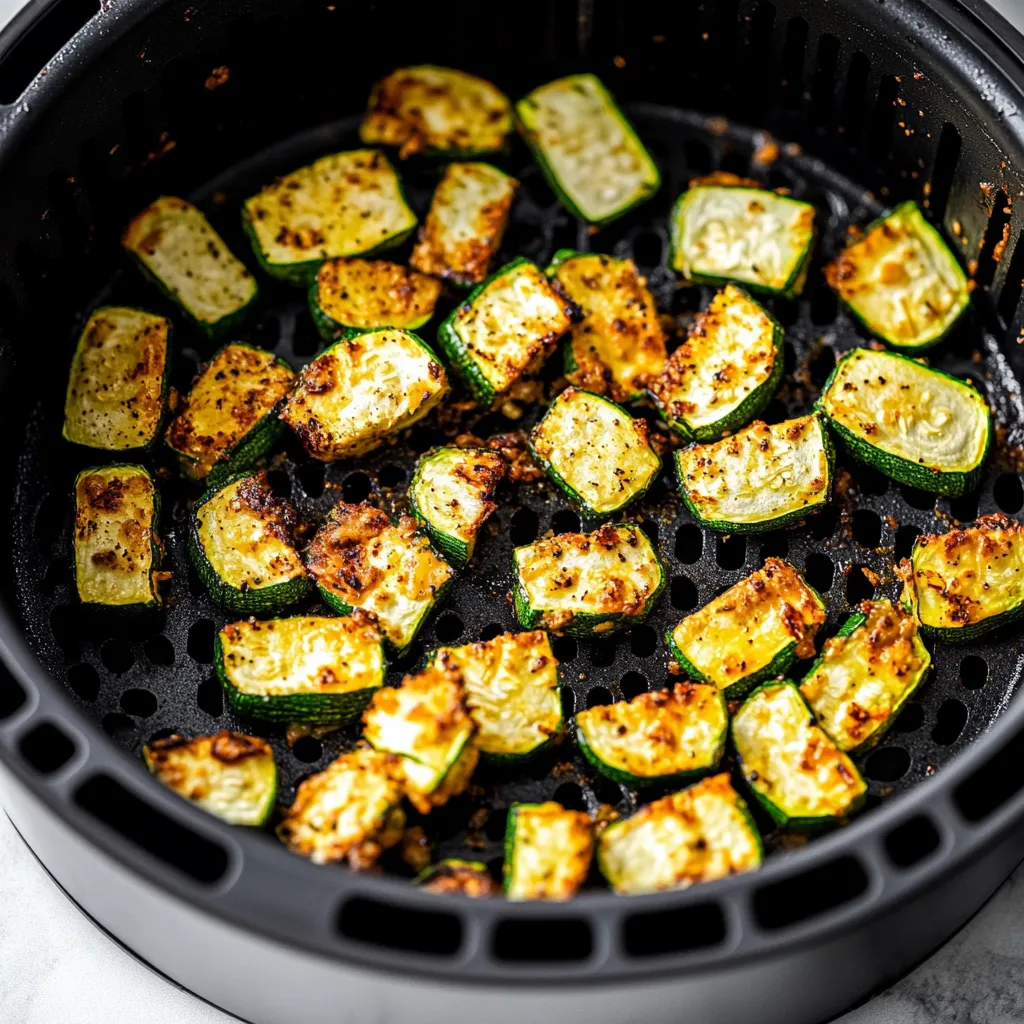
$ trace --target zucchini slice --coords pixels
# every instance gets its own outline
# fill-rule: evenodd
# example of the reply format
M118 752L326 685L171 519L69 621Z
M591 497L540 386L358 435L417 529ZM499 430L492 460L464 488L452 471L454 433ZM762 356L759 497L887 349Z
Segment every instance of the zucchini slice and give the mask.
M77 594L83 604L137 611L159 608L161 602L157 587L161 547L156 531L159 514L159 495L147 470L139 465L118 464L87 469L78 474L75 484L74 560Z
M243 223L261 267L272 276L301 286L308 283L324 259L365 255L398 245L410 235L416 224L416 216L406 202L399 178L385 155L377 150L367 149L331 154L280 178L243 203Z
M436 666L405 677L400 688L384 687L375 692L363 716L364 737L376 750L390 753L400 757L407 797L417 810L425 814L466 790L480 755L472 742L475 726L465 706L460 672Z
M730 284L718 292L706 310L697 316L685 342L672 353L662 371L649 382L649 392L663 419L675 431L689 440L709 442L740 429L767 407L782 380L784 331L762 306L736 285Z
M785 680L766 683L754 691L738 710L732 721L732 736L742 774L755 796L779 827L802 830L810 829L841 821L856 811L864 801L867 787L855 765L816 722L795 683Z
M728 728L728 714L724 698L715 685L699 683L677 683L671 689L639 694L636 698L582 711L575 715L576 735L581 751L600 772L615 781L634 788L656 783L680 784L707 773L717 766L723 756Z
M813 414L769 426L759 421L731 436L712 444L697 444L676 452L675 461L680 490L687 508L701 525L728 534L754 533L797 525L828 505L831 491L834 459L832 446L822 418Z
M221 349L203 368L166 433L166 445L174 452L185 475L215 488L231 476L248 469L269 451L284 429L278 415L297 377L289 365L270 352L244 344L230 344Z
M521 378L537 371L571 324L576 308L553 289L549 281L533 262L521 257L507 264L471 292L467 299L448 316L439 329L438 342L478 404L487 408Z
M865 749L878 741L928 674L931 658L918 633L918 624L912 615L883 599L862 602L859 611L850 616L835 637L826 641L822 653L801 683L801 692L823 728L842 751L851 752Z
M647 420L631 417L628 412L607 398L570 386L559 394L531 433L530 448L535 458L557 485L586 517L605 518L626 508L645 493L661 469L661 460L650 445Z
M500 635L492 639L454 648L441 648L433 654L429 664L457 670L462 675L467 708L477 728L475 743L486 759L500 763L513 763L532 756L548 746L562 728L563 716L557 663L546 632L534 632Z
M666 637L671 652L688 678L716 684L728 700L742 698L756 683L782 675L796 659L814 655L814 636L826 619L825 603L790 564L778 558L768 558L761 569L744 578L702 608L682 620Z
M509 810L505 840L504 891L509 900L566 900L574 896L588 875L594 849L594 825L584 812L566 809L553 800L538 804L514 803Z
M231 731L223 731L217 734L188 740L177 734L144 745L143 756L146 766L155 777L174 792L211 814L233 825L259 827L267 822L274 809L277 791L277 771L272 748L262 739Z
M728 774L718 774L640 808L631 817L611 823L598 838L597 861L602 874L618 895L633 895L682 888L757 869L763 858L761 838L744 801L734 789Z
M159 198L134 218L123 232L122 245L136 262L143 274L180 308L204 337L211 339L229 334L239 326L253 306L259 292L253 274L231 252L200 210L181 198L164 196Z
M303 781L299 786L295 800L277 829L278 836L291 851L318 864L346 861L355 869L371 868L384 850L400 841L406 817L400 806L404 782L400 759L365 747L338 756L325 770Z
M526 629L541 628L581 637L604 634L628 628L643 621L656 603L667 581L664 567L650 540L638 526L606 524L593 532L556 535L513 550L513 601L518 622Z
M411 510L415 518L423 523L434 545L455 568L463 568L472 557L478 533L488 518L498 507L493 498L498 485L506 474L507 465L503 456L489 449L444 447L427 452L420 458L409 489Z
M816 405L852 455L902 484L955 498L977 488L991 443L992 431L991 415L985 397L964 381L899 354L856 348L839 359Z
M720 284L736 281L758 291L794 297L802 291L815 238L815 210L812 205L765 189L730 185L698 184L683 192L673 208L670 224L671 236L670 267L690 281L703 284Z
M360 127L360 140L367 145L399 146L402 159L421 152L456 159L502 150L513 127L511 104L507 97L490 82L463 71L430 65L419 65L398 69L374 84L367 113Z
M295 511L289 504L273 495L264 470L253 475L236 478L219 489L207 492L194 507L189 534L189 552L194 566L212 599L227 611L237 614L273 617L309 594L310 582L294 542L292 532L296 522Z
M521 133L557 197L576 218L604 225L649 199L660 187L660 172L631 125L601 81L593 74L576 74L539 86L515 105Z
M973 526L939 535L922 535L917 538L909 561L902 564L904 583L902 602L907 610L916 613L925 637L948 642L970 642L995 629L1018 622L1024 615L1024 527L1000 512L979 518Z
M616 402L629 402L643 398L649 381L662 371L666 358L666 340L654 298L632 260L565 249L556 252L546 272L556 282L556 287L580 308L583 319L571 327L571 336L564 349L565 373L571 383L594 393L607 394Z
M441 288L441 281L385 260L331 259L321 264L310 290L309 301L312 317L322 337L328 341L334 341L349 330L370 330L385 327L414 330L426 324L432 316Z
M446 372L430 348L414 333L391 328L355 333L336 342L303 368L293 392L279 416L297 434L311 457L327 462L364 455L380 446L386 438L420 420L439 403L449 387Z
M385 513L367 504L355 505L339 502L333 508L309 545L306 557L308 569L326 603L339 614L346 615L359 608L376 616L381 630L398 658L406 652L434 607L443 599L444 593L455 574L451 567L435 554L427 538L419 533L414 519L405 515L392 525Z
M427 891L440 894L450 894L455 893L474 898L488 897L500 894L500 888L491 877L484 863L476 861L471 861L454 858L447 858L428 867L415 878L414 883Z
M214 654L215 669L232 707L241 715L260 720L328 726L343 724L358 719L375 690L383 685L385 670L382 637L373 618L359 611L345 618L299 617L259 621L251 619L226 625L217 635Z
M472 286L487 279L490 264L500 248L519 181L486 163L456 163L448 166L434 193L430 208L410 258L410 265L415 269L461 286Z
M824 270L827 282L863 325L890 346L912 352L932 347L946 335L971 303L968 278L938 231L927 221L915 201L906 201L869 226L865 234L842 251Z
M148 449L158 438L166 407L169 388L168 359L172 329L169 320L142 310L126 307L102 307L92 312L81 334L72 360L65 402L63 436L68 441L86 447L122 452Z

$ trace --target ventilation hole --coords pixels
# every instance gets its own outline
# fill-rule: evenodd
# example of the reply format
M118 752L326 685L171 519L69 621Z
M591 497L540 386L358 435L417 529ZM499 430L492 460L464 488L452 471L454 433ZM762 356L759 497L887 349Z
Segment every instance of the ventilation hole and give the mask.
M1003 474L998 477L993 488L993 497L999 509L1008 514L1014 514L1020 511L1024 505L1024 488L1019 477L1015 474Z
M319 498L323 494L325 483L325 465L314 460L309 460L299 465L296 470L297 482L305 495L313 499Z
M683 147L684 159L687 170L691 175L701 175L709 173L712 167L712 152L706 143L698 139L691 138L685 141Z
M921 535L921 531L918 527L911 525L903 525L896 531L894 545L894 554L897 561L905 558L909 558L911 554L915 540Z
M962 139L959 132L953 124L946 122L942 128L929 182L926 187L925 205L929 207L936 221L941 222L944 216L952 186L961 148Z
M635 657L643 659L652 656L658 648L658 636L653 627L645 624L634 628L629 635L631 651Z
M613 696L608 689L602 686L594 686L586 693L586 705L588 709L599 706L610 704L614 701Z
M670 586L670 600L673 608L682 611L689 611L696 607L699 598L696 585L686 576L677 576L672 579Z
M69 668L67 676L68 687L81 699L88 702L95 700L98 694L100 686L100 679L98 674L92 666L84 663L80 663Z
M868 154L878 159L883 159L889 156L893 137L893 129L895 118L895 105L898 94L898 83L894 75L884 75L880 82L867 142Z
M368 475L361 472L356 472L351 474L343 481L341 489L342 498L346 503L359 504L367 500L372 490L372 484Z
M171 641L165 636L161 634L156 634L145 641L144 652L148 661L158 665L172 665L175 660L175 652Z
M408 435L408 447L418 454L422 454L431 448L443 446L447 440L445 434L437 429L418 424Z
M864 113L866 105L867 82L870 71L870 63L866 55L861 52L856 52L852 56L846 78L840 116L840 132L846 135L846 144L852 148L858 147L864 122Z
M122 710L133 717L144 718L150 717L158 709L158 701L156 696L148 690L140 688L133 688L123 692L119 702Z
M950 515L960 523L971 523L978 517L979 493L970 494L949 500Z
M854 540L862 547L873 549L878 547L881 541L882 524L879 515L870 509L858 509L854 512L852 524L852 532Z
M563 719L570 720L574 717L575 711L575 695L573 690L567 686L563 686L560 690L563 715Z
M601 668L609 667L614 663L616 655L616 638L603 638L594 640L590 644L590 659L593 666Z
M635 671L631 671L624 674L620 681L620 688L624 698L628 700L632 699L648 690L648 683L646 677L640 673Z
M1024 283L1024 233L1020 233L1012 251L1005 280L999 298L997 311L1004 324L1008 327L1012 326Z
M923 511L932 511L935 506L936 495L916 488L902 486L901 493L904 501L911 507Z
M223 712L223 686L216 677L210 677L199 684L196 694L196 703L201 711L214 718L218 718Z
M1018 792L1024 785L1024 728L1013 736L993 755L954 790L954 800L963 817L971 822L978 822L989 816Z
M490 623L482 628L479 634L480 641L489 641L504 633L504 628L501 624L495 623Z
M699 904L675 909L632 914L627 917L623 926L623 942L627 956L644 957L684 952L717 946L724 942L726 935L726 923L721 908L716 904Z
M889 783L894 783L903 777L909 769L911 761L909 753L901 747L889 746L877 749L870 754L864 765L864 772L867 777L878 782Z
M775 532L762 536L760 551L760 558L762 562L771 557L783 559L787 557L789 552L789 538L784 532Z
M190 562L187 569L187 584L189 592L192 597L200 597L206 594L206 587L202 580Z
M740 534L727 537L721 536L716 537L716 560L721 569L732 570L740 569L744 564L746 555L746 538Z
M296 740L291 749L294 756L299 760L306 763L316 763L323 755L323 745L320 740L312 736L303 736Z
M684 524L677 529L675 541L675 554L677 559L685 564L693 564L701 558L703 550L703 534L699 527L693 524Z
M292 492L292 487L291 480L287 472L278 469L267 471L267 477L268 483L274 495L281 499L287 499L291 498Z
M124 746L135 734L136 726L134 720L119 712L110 712L101 719L101 726L110 737Z
M964 688L973 690L982 688L988 680L988 666L984 658L974 655L968 655L961 660L959 674L959 681Z
M518 918L500 921L494 931L492 953L497 960L512 962L562 962L585 960L591 955L593 948L593 938L589 923L581 919L566 919Z
M819 38L816 65L811 86L811 98L808 114L811 125L830 126L832 122L832 112L836 69L839 50L839 40L831 34L824 34Z
M804 58L808 32L807 22L802 17L793 17L788 22L780 63L781 77L781 91L784 103L795 105L800 102L802 94L802 82Z
M377 478L381 487L394 489L401 485L405 478L405 470L399 466L392 464L383 465L378 471Z
M574 782L566 782L557 787L553 794L552 799L567 809L581 811L586 811L586 803L582 788Z
M937 711L936 722L932 732L932 738L934 742L942 746L952 745L961 735L968 719L968 709L960 700L950 698L944 701Z
M119 638L111 638L103 642L100 648L100 657L105 667L110 671L118 674L123 673L130 669L135 664L135 657L127 643Z
M874 594L874 586L862 570L867 567L860 564L854 564L849 567L846 584L846 599L850 608L856 607L861 601L871 599Z
M632 252L634 261L641 267L660 267L662 262L662 251L663 245L662 238L656 233L648 230L637 235L632 244Z
M777 297L773 303L773 311L775 319L784 327L792 327L800 317L800 305L796 300ZM774 399L769 405L764 414L764 419L768 422L777 422L788 417L788 411L784 403L779 399ZM795 368L795 358L792 364ZM793 372L787 369L787 373Z
M435 635L440 642L446 644L456 641L464 634L464 624L460 617L453 613L447 613L439 618L435 626Z
M657 549L659 538L659 526L653 519L644 519L640 524L640 529L650 541L653 546Z
M574 661L578 654L578 644L576 640L570 637L553 637L551 643L553 652L560 663L568 663Z
M918 815L892 830L886 835L884 843L887 854L894 865L901 868L907 868L922 861L935 851L940 846L940 836L932 822L926 817Z
M40 774L52 774L70 761L76 750L75 743L65 732L50 722L43 722L35 727L21 738L19 748L22 757Z
M462 946L462 924L459 918L451 913L400 906L369 898L358 897L349 900L344 904L338 918L338 930L346 939L374 946L390 948L432 956L453 956Z
M189 629L187 641L187 653L195 661L207 664L212 663L215 633L214 624L210 619L199 619Z
M899 713L892 726L893 732L906 734L918 730L924 723L924 709L918 702L909 702Z
M868 889L868 878L859 861L851 856L844 856L763 887L755 892L753 903L756 920L765 930L776 930L788 927L827 912L854 900Z
M74 656L79 652L80 640L77 617L73 608L65 605L58 605L52 609L49 618L50 629L55 641L64 653L70 657Z
M811 518L808 527L811 537L819 541L828 540L834 533L839 522L840 510L833 505L828 505L820 512Z
M872 467L860 463L857 467L855 477L857 488L862 495L880 496L886 494L889 489L889 479L883 474Z
M978 263L974 278L976 287L988 288L992 283L998 262L994 256L997 245L1005 249L1004 231L1008 239L1010 215L1006 192L1001 188L996 194L978 256Z
M579 515L575 512L571 510L560 510L551 517L551 528L555 534L576 533L580 531L581 527L581 521Z
M835 295L826 284L820 283L810 291L810 319L815 326L827 326L834 322L838 314L838 303ZM809 362L808 371L811 380L819 389L823 386L835 364L835 353L830 347L824 346L820 352Z
M805 577L808 584L818 591L823 593L829 591L834 579L834 566L832 561L828 556L815 552L807 553L805 561Z

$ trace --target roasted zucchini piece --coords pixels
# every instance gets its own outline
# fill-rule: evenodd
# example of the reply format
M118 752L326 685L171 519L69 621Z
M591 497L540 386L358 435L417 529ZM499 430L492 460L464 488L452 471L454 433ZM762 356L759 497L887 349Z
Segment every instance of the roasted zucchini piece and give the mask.
M486 866L482 862L448 858L427 867L414 879L414 883L427 891L440 894L459 894L473 898L487 897L499 895L501 890L491 877Z
M991 630L1016 623L1024 616L1024 527L1005 515L998 513L979 518L973 526L937 535L922 535L917 538L909 562L905 559L901 567L904 583L902 602L906 609L916 614L926 637L947 642L972 642Z
M309 455L327 462L364 455L380 446L386 438L418 421L440 402L449 387L446 372L430 348L414 333L389 327L345 336L304 367L296 385L279 416L298 435Z
M823 270L828 283L863 325L886 343L901 350L916 351L932 347L946 335L970 304L969 279L938 231L928 223L916 202L906 201L868 227L866 233L851 244Z
M416 520L405 516L392 525L385 513L367 504L355 505L342 502L335 505L314 537L307 551L307 566L325 602L339 614L347 615L357 608L376 615L381 630L398 658L409 648L432 609L439 603L455 574L449 565L435 554L427 538L418 532Z
M848 817L860 807L868 789L855 765L818 725L794 683L785 680L764 684L751 693L732 719L732 736L742 774L755 796L779 827L807 830L835 823Z
M271 276L302 286L309 282L325 258L363 256L398 245L412 233L417 219L407 203L397 174L384 154L372 148L331 154L280 178L243 203L243 223L261 267Z
M556 282L556 287L579 307L583 318L573 326L564 350L565 373L571 383L594 393L607 394L616 402L629 402L643 398L649 381L662 371L666 358L666 340L653 296L632 260L564 249L557 251L546 272Z
M157 587L161 546L156 532L159 513L159 495L147 470L143 466L119 464L82 470L75 480L74 560L77 594L83 604L134 612L158 608L161 603Z
M628 412L607 398L570 386L560 393L531 433L530 448L537 461L569 499L589 518L605 518L624 509L642 496L660 471L662 461L650 445L647 420L631 417Z
M566 809L556 802L550 801L538 804L514 803L509 810L505 840L504 891L509 900L566 900L574 896L587 877L593 853L594 841L594 825L584 812Z
M136 262L143 274L180 308L203 336L209 339L223 336L238 328L253 306L259 292L253 274L231 252L200 210L181 198L164 196L159 198L131 221L122 235L122 246Z
M728 731L728 714L724 698L715 685L699 683L677 683L672 688L640 694L632 700L594 707L577 713L575 717L576 735L581 752L602 773L615 781L634 788L654 784L680 784L713 770L722 758Z
M477 288L443 322L438 333L438 342L478 404L487 408L520 379L537 371L571 324L576 309L571 302L558 294L535 264L524 258L518 258L503 267Z
M671 238L670 267L690 281L705 284L722 284L733 280L758 291L792 297L802 291L815 238L815 210L812 205L766 189L730 185L697 184L681 194L672 211L670 224Z
M502 150L513 127L511 105L507 97L490 82L463 71L430 65L420 65L397 69L374 85L365 117L360 128L360 140L367 145L399 146L401 158L422 153L457 159Z
M826 619L825 603L790 564L778 558L768 558L761 569L744 578L702 608L684 618L666 637L671 652L688 678L716 684L728 700L740 698L759 682L782 675L796 659L814 655L814 636Z
M349 617L298 617L259 621L252 619L229 624L218 632L214 652L215 669L231 706L241 715L259 720L327 726L342 724L358 719L375 690L383 685L385 669L382 636L371 616L358 611Z
M227 611L237 614L270 617L275 616L310 593L311 585L291 534L296 522L295 511L289 504L273 495L264 470L252 475L235 478L218 490L211 490L200 498L193 511L189 536L189 554L196 570L212 599Z
M487 279L490 265L500 246L507 224L518 181L496 168L484 163L458 163L448 166L434 193L431 205L410 259L410 265L415 269L461 286L472 286Z
M79 338L71 365L65 403L63 435L66 440L85 447L124 452L149 448L158 438L166 408L169 386L168 368L171 325L165 318L137 309L126 307L102 307L92 312Z
M373 866L383 851L401 839L406 817L400 806L404 782L400 759L371 749L358 748L341 755L323 770L299 784L295 800L277 830L278 836L291 851L318 864L346 861L355 869L366 869Z
M297 377L290 366L272 353L246 344L230 344L221 349L203 368L166 432L166 445L174 452L185 475L210 487L217 487L231 476L248 469L260 458L267 454L284 429L278 415Z
M230 824L257 827L266 823L274 809L277 791L277 771L272 748L262 739L231 731L223 731L215 735L203 736L190 740L176 734L151 742L143 747L143 756L146 766L157 779L181 797Z
M513 601L518 622L526 629L541 628L582 638L629 628L643 621L659 598L666 581L664 566L649 539L637 525L605 525L593 532L551 536L513 550Z
M738 430L767 407L782 380L784 364L782 327L753 299L737 285L730 284L718 292L706 310L697 316L685 342L673 352L661 372L649 382L649 392L663 419L675 432L692 441L711 442Z
M478 533L487 519L498 507L493 498L497 486L505 476L507 466L503 456L489 449L444 447L432 450L420 457L409 490L411 510L416 519L423 523L434 545L455 568L463 568L472 557Z
M465 706L462 679L459 671L435 666L414 675L406 676L399 688L385 687L375 692L363 716L364 738L377 750L399 756L406 783L406 795L417 810L424 814L466 790L480 755L472 742L475 726Z
M731 436L712 444L696 444L676 452L675 459L680 490L687 508L699 523L713 530L729 534L755 533L797 525L829 504L833 472L833 449L822 418L813 414L769 426L759 421Z
M440 648L431 657L430 665L454 669L462 674L466 704L477 729L475 744L488 760L501 763L513 763L532 756L548 745L561 729L563 718L557 663L546 632L534 632L500 635L492 639L454 648Z
M607 224L651 197L660 187L659 170L628 120L598 78L591 74L576 74L541 85L515 105L521 133L558 198L574 217L597 224Z
M918 624L911 614L882 599L861 602L859 610L848 618L836 636L826 641L822 653L803 680L800 689L822 727L842 751L853 752L872 746L879 740L926 677L930 667L930 656L918 633Z
M902 484L955 498L977 488L991 443L992 431L991 415L985 397L964 381L899 354L856 348L839 359L817 404L851 455Z
M613 890L621 896L677 889L757 869L763 858L761 838L744 801L734 789L728 774L719 774L639 808L631 817L611 823L599 836L597 852L598 866Z

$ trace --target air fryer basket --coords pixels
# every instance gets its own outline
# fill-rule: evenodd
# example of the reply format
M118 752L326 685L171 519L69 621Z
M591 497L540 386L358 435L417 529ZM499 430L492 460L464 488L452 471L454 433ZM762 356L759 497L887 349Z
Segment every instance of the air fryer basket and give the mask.
M709 300L708 289L680 288L663 266L669 204L692 175L720 169L754 176L815 202L823 228L815 267L842 247L847 223L863 224L896 200L919 198L957 242L977 284L974 309L933 361L984 388L1002 427L990 470L978 494L952 501L899 487L866 468L843 462L834 508L797 531L723 540L695 526L664 477L642 506L642 521L668 563L671 585L647 625L597 642L555 641L565 671L567 712L667 683L664 629L775 554L790 558L827 597L832 631L871 587L862 569L879 573L892 593L892 566L917 536L990 511L1021 512L1024 415L1021 399L1024 251L1016 199L1023 195L1024 135L1012 116L1024 83L1020 59L965 7L952 4L728 0L670 5L609 2L417 5L391 3L110 2L21 94L38 65L91 10L75 0L35 5L5 37L1 73L0 152L0 370L4 510L2 654L11 674L0 677L0 754L13 780L10 812L56 877L102 923L182 983L255 1020L278 1020L274 995L308 970L351 988L357 967L399 972L428 1019L459 1017L457 991L479 1009L500 992L502 1014L532 998L548 1018L558 991L571 1018L674 1020L680 1006L699 1006L706 1020L812 1021L844 1008L936 946L973 911L1022 855L1024 721L1013 697L1022 667L1018 637L935 651L936 671L878 749L862 760L875 806L858 822L801 850L773 836L762 872L683 892L622 901L594 888L564 907L437 899L395 879L311 867L262 836L231 830L161 791L138 764L140 746L156 734L251 727L225 709L210 664L214 631L226 621L188 570L182 526L189 492L167 484L163 531L174 576L166 616L141 628L90 620L76 607L68 556L70 483L85 461L59 440L65 366L83 314L100 299L153 305L153 294L121 266L117 233L130 215L161 191L192 195L243 257L238 203L274 176L325 152L352 146L369 83L398 64L431 61L485 74L514 96L558 74L594 69L623 101L661 167L665 184L657 199L595 235L563 212L519 145L503 163L523 183L504 250L543 261L562 245L632 256L648 276L661 308L682 324ZM395 681L434 645L485 638L515 625L507 597L510 547L580 523L559 493L543 483L509 487L469 571L391 676ZM473 794L423 821L438 853L500 862L505 809L513 800L554 798L570 806L634 808L636 795L598 777L566 744L522 773L480 771ZM289 444L272 464L271 481L314 523L338 498L400 508L414 457L456 428L433 418L369 459L322 467ZM801 299L771 303L786 329L786 381L767 418L806 411L839 352L864 341L815 270ZM267 282L260 317L240 334L300 365L320 346L300 293ZM271 730L286 803L299 780L326 765L351 735L287 742ZM439 169L410 162L400 167L414 208L425 211ZM535 410L518 420L478 413L457 424L482 436L531 425ZM184 388L209 349L184 332L174 383ZM238 954L215 975L203 974L205 928ZM400 983L392 976L388 995L370 995L349 1010L354 1021L395 1007ZM440 980L453 1005L421 993ZM357 983L373 994L381 976L365 970ZM264 954L276 980L249 968Z

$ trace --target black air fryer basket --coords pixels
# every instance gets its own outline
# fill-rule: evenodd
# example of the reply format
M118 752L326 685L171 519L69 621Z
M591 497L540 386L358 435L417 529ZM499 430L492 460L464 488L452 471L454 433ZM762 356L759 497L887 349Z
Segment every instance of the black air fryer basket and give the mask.
M845 229L908 197L921 201L954 244L976 283L974 309L933 361L985 389L1001 428L989 472L977 495L951 501L907 489L850 463L832 509L798 530L744 539L702 533L662 479L642 505L642 522L669 566L670 585L647 625L597 642L555 641L566 674L566 712L667 684L664 630L775 554L789 558L828 599L831 631L872 588L862 569L880 573L891 592L892 566L917 536L991 511L1021 513L1024 232L1023 40L977 0L711 0L665 4L605 0L423 3L280 0L105 0L44 0L29 5L0 38L0 538L0 655L0 769L7 812L48 870L82 908L144 960L202 996L253 1022L535 1020L799 1024L827 1019L896 978L964 923L1024 855L1024 705L1013 699L1023 663L1019 636L935 651L936 670L880 747L859 761L870 782L870 808L849 826L802 846L772 835L761 871L676 893L617 899L595 884L569 904L519 904L423 894L401 877L316 867L287 853L270 835L230 828L178 799L147 776L138 756L143 742L173 730L193 734L247 726L224 707L211 665L213 633L226 621L189 572L182 539L188 493L167 483L163 529L174 578L163 618L129 627L82 617L69 567L70 485L83 460L59 440L66 367L83 314L101 300L153 303L154 295L122 266L117 236L129 217L161 192L192 196L244 258L238 204L277 174L353 144L370 83L400 64L437 62L485 75L514 97L562 73L593 70L615 91L660 165L665 185L654 200L594 235L561 209L518 142L503 164L523 182L501 258L521 253L543 262L564 245L634 257L664 310L682 324L709 300L709 289L679 288L664 267L669 205L691 176L719 169L754 176L816 203L823 232L805 295L770 303L786 330L786 381L767 416L776 420L808 408L840 352L865 340L837 305L817 268L844 244ZM395 681L436 644L474 641L515 626L507 595L511 546L580 524L561 496L544 484L509 488L469 572L392 675ZM439 856L468 855L499 865L505 810L512 801L552 798L590 811L605 802L629 813L637 796L595 775L567 744L523 772L480 771L474 793L424 822ZM290 444L272 464L271 483L313 521L340 497L400 508L413 459L444 436L430 419L378 454L323 468ZM320 345L300 294L267 281L261 315L241 335L301 365ZM345 733L293 744L272 731L284 801L353 738ZM424 213L439 168L411 160L400 167L413 207ZM207 350L183 330L174 383L185 387ZM463 423L482 436L531 424L531 412L515 423L494 412Z

